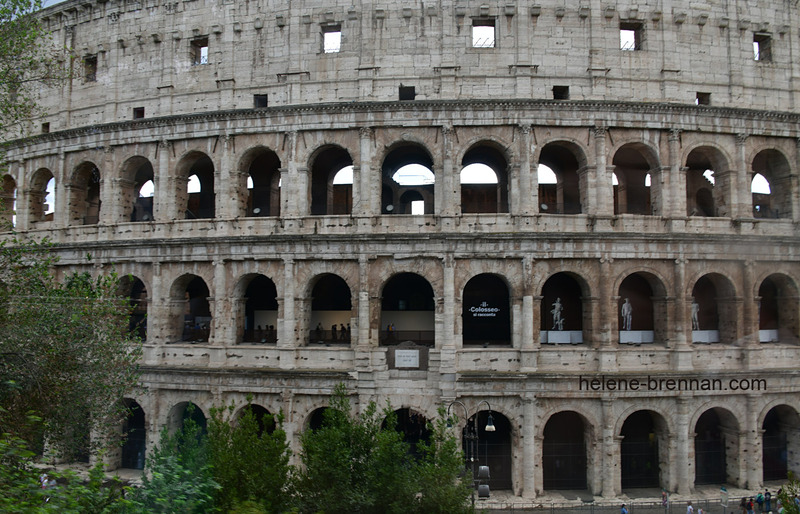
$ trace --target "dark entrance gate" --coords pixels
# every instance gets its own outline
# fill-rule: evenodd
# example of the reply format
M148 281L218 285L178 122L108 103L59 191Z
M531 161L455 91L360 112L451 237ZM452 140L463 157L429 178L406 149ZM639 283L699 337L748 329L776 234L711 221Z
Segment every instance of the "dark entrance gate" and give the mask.
M587 461L583 419L576 412L562 412L554 415L549 419L544 429L543 452L543 481L544 489L572 489L583 490L587 488Z
M624 423L621 434L623 438L621 445L621 484L623 489L632 488L656 488L660 486L660 472L658 439L652 413L648 411L637 411L629 416Z

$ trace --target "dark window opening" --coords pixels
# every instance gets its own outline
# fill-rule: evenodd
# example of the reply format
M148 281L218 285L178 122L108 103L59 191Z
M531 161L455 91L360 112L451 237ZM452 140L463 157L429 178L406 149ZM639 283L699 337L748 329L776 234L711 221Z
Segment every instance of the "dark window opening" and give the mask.
M49 122L45 122L41 124L41 133L45 134L50 132L50 124Z
M771 36L768 34L760 34L756 33L753 38L753 44L754 60L759 61L772 61L771 44Z
M96 55L92 55L84 57L84 74L86 82L92 82L96 81L97 67L98 61Z
M264 108L268 107L268 94L256 94L253 96L254 100L254 108Z
M410 100L414 100L416 95L415 90L415 86L402 86L402 84L399 88L399 100L401 101Z
M569 86L553 86L553 98L556 100L569 100Z
M711 101L711 93L698 92L696 93L696 97L695 104L698 105L710 105Z
M620 23L620 49L626 51L635 51L643 49L644 33L644 26L642 22L638 22L624 22Z
M133 109L133 119L143 119L145 116L145 108L143 107L136 107L134 108Z
M209 42L207 37L203 37L191 41L190 52L190 60L192 65L203 65L208 64L208 56Z

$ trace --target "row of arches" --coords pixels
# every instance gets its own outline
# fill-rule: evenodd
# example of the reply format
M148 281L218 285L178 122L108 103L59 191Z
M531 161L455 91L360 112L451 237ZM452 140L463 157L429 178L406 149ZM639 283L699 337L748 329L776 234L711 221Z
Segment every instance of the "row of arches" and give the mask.
M166 195L165 201L177 205L171 215L160 214L159 219L202 219L218 217L219 194L215 182L220 180L219 164L203 151L191 150L178 160L172 180L159 182L152 161L140 155L123 161L116 179L90 160L81 161L65 175L65 188L57 188L57 178L49 167L36 169L28 180L21 206L17 206L17 182L12 175L3 176L2 200L6 218L11 222L15 208L25 209L29 223L52 221L56 202L68 203L66 225L92 225L101 221L102 198L111 198L120 203L108 223L154 221L156 196ZM380 214L434 214L435 196L441 188L436 181L442 167L423 144L406 142L392 146L380 164ZM519 165L506 145L493 141L479 141L464 152L458 177L461 213L509 213L512 170ZM607 180L613 188L613 213L666 215L659 200L661 177L669 168L662 167L656 149L644 143L626 143L611 156L609 170L599 170L599 181ZM558 141L545 144L540 150L536 178L538 185L538 213L577 214L589 212L588 184L585 175L590 166L585 149L573 141ZM312 152L307 168L307 212L300 214L321 215L354 214L354 181L359 182L360 167L346 148L330 143ZM237 165L236 182L230 186L236 204L232 211L235 217L281 216L282 184L288 179L286 163L277 152L264 146L246 150ZM684 161L686 216L732 216L731 206L735 195L731 159L716 146L700 146L689 152ZM754 156L748 173L753 216L759 218L792 218L792 171L789 160L777 149L764 149ZM118 188L111 194L103 194L101 188ZM156 182L172 190L159 191Z
M675 438L680 431L686 431L691 459L688 478L694 485L717 484L745 485L749 443L740 417L724 407L711 407L698 412L689 426L677 427L660 412L648 409L633 410L615 423L616 448L604 448L601 430L589 417L575 410L559 410L542 420L542 425L525 429L536 431L537 456L542 490L591 490L598 494L600 478L596 475L597 465L607 455L613 455L618 463L619 483L622 490L642 488L670 488L670 463L677 451ZM513 489L515 456L521 452L520 443L524 439L509 418L501 412L484 410L460 422L462 441L466 448L465 430L472 426L478 433L477 447L472 450L478 465L489 465L491 470L490 486L492 490ZM800 416L793 407L783 404L770 408L760 420L761 481L785 480L788 471L797 465L796 457L800 443L792 434L800 430ZM130 413L123 425L124 438L119 464L123 468L142 469L146 451L148 424L143 408L134 400L125 400ZM414 453L417 443L430 437L425 413L406 407L395 411L398 429ZM178 430L189 417L204 431L207 417L198 405L187 401L175 404L170 410L167 419L168 430ZM326 407L320 407L308 413L299 430L315 430L322 426ZM252 410L263 431L275 429L269 410L259 405L249 405L243 408ZM486 424L491 413L494 431L486 431Z
M210 340L214 310L211 298L231 297L232 310L236 321L234 338L237 343L278 343L283 299L274 281L265 275L252 273L239 278L232 294L212 292L201 275L184 274L171 284L167 312L168 320L160 320L168 325L167 342L205 342ZM376 321L381 345L393 345L406 340L429 346L435 346L436 294L430 282L418 273L402 272L392 276L381 286L379 315ZM464 345L512 345L513 290L503 276L482 272L467 280L461 294L460 327ZM668 337L670 294L666 285L653 273L641 271L624 276L616 292L618 342L623 343L664 343ZM590 305L593 287L581 276L572 272L558 272L544 282L539 298L540 340L544 344L583 343L585 331L598 322ZM355 336L351 325L358 317L358 307L348 282L336 273L323 273L312 278L300 304L305 344L351 344ZM726 275L714 272L700 276L691 288L690 306L692 342L733 344L740 341L743 335L740 291ZM763 342L797 342L800 331L800 308L796 284L786 274L774 273L763 279L756 294L759 340ZM133 305L130 328L146 339L148 305L147 288L141 279L129 275L120 286Z

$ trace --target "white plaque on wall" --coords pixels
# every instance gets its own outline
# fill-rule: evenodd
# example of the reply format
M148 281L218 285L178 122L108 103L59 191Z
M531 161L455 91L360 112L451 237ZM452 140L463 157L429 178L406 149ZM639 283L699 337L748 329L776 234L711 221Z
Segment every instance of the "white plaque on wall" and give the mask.
M419 368L420 364L419 355L420 351L416 349L395 349L395 368Z

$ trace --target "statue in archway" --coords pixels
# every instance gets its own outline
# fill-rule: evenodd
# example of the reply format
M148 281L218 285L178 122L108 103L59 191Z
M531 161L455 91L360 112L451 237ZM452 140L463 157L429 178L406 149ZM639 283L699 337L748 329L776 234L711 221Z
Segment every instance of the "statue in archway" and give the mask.
M552 304L553 308L551 311L553 318L553 330L563 330L564 320L562 316L563 307L560 297L556 299L555 303Z
M622 329L627 331L631 330L632 322L632 306L629 300L629 298L625 298L624 302L621 308L622 325Z
M691 309L692 329L695 330L700 330L699 325L699 313L700 307L693 296L691 305Z

